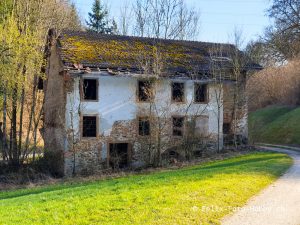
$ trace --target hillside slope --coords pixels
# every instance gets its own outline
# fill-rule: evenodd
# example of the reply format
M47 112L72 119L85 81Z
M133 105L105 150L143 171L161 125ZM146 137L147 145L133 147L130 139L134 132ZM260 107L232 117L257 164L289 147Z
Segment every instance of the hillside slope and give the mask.
M268 107L249 114L249 134L251 142L261 142L277 144L300 144L300 107L296 108L287 107L281 106L271 106L273 107Z

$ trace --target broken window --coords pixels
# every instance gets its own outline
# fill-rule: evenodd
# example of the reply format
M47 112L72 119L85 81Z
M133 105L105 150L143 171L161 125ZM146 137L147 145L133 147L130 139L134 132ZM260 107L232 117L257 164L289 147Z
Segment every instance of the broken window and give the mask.
M96 79L84 79L83 82L83 88L82 86L83 92L83 99L86 100L97 100L98 98L98 80Z
M174 117L172 118L173 126L173 136L183 136L184 128L184 117Z
M230 123L223 123L223 134L229 134L230 133L231 127Z
M82 137L97 137L97 117L95 116L83 116L82 127Z
M195 99L194 99L196 103L204 103L208 101L208 93L207 84L195 83Z
M153 99L152 84L152 82L150 81L138 81L138 97L139 101L146 102L152 101L150 100Z
M172 101L177 102L184 102L184 96L185 92L184 87L184 83L174 82L172 84Z
M139 135L144 136L150 135L150 122L149 118L139 118Z

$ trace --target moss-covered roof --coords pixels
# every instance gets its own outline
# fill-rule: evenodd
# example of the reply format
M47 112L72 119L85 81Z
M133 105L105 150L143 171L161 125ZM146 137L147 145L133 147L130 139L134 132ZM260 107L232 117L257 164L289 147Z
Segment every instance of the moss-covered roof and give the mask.
M167 40L147 38L99 34L91 32L76 32L64 31L59 38L59 43L62 61L67 65L81 64L85 67L96 68L107 68L138 69L144 69L148 66L153 67L155 65L161 67L163 71L184 72L199 70L207 70L209 66L209 57L214 54L214 50L219 54L221 48L223 58L229 57L229 53L235 49L234 45L189 41Z

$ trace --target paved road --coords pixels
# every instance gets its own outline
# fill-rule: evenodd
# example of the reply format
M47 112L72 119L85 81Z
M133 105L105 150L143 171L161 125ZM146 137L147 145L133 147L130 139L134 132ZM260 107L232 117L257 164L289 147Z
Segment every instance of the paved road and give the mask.
M223 225L300 225L300 148L299 152L291 150L285 150L273 147L261 147L270 150L277 151L289 154L294 160L294 165L280 178L274 183L265 189L258 195L249 200L247 204L231 216L225 218L222 222Z

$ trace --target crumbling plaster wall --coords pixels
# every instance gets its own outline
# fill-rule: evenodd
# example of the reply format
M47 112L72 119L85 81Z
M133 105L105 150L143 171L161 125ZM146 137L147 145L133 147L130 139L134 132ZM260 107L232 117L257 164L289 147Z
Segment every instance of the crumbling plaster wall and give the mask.
M139 151L141 146L138 140L138 133L137 117L146 112L150 104L148 103L142 103L137 101L137 88L138 78L130 76L112 76L105 72L95 72L82 75L82 78L91 78L98 79L99 83L98 90L98 101L94 102L88 102L80 101L80 77L73 74L69 74L74 78L73 91L67 93L66 118L66 127L70 130L73 126L73 131L80 140L80 116L87 115L98 115L98 138L82 138L80 142L76 144L78 149L76 158L78 170L84 170L79 165L84 165L88 166L94 170L101 169L106 165L108 154L108 143L117 142L129 142L133 148L132 153L133 163L143 161L143 157ZM193 104L194 92L194 81L185 79L178 79L173 81L185 82L186 98L185 103L171 103L171 80L167 79L161 79L156 82L155 89L155 104L159 112L166 112L171 117L173 115L179 116L180 115L184 116L205 115L209 118L208 132L216 138L218 133L217 106L215 95L216 91L222 91L218 85L209 84L209 98L210 100L208 104ZM71 152L65 153L65 170L67 174L70 173L73 159ZM221 107L220 132L221 132L223 121L223 110ZM87 142L94 147L92 148L81 143ZM223 143L221 137L221 147Z

